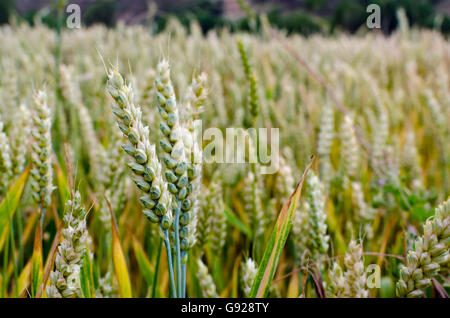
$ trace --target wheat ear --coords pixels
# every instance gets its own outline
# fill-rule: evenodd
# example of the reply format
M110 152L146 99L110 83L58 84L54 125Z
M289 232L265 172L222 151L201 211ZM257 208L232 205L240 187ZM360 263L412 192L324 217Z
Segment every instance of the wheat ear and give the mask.
M68 201L66 205L66 211L63 220L65 228L62 231L63 240L59 245L55 261L55 270L50 273L50 284L47 288L47 295L51 298L59 298L82 297L80 281L80 272L83 262L83 258L86 252L87 246L88 234L86 226L86 217L87 213L81 202L81 196L77 190L73 199Z
M424 294L424 289L431 284L431 278L437 275L442 269L448 267L450 259L450 198L447 201L439 205L435 210L435 214L427 220L424 226L424 234L416 239L413 250L409 250L407 256L406 265L400 265L400 278L396 286L396 292L399 297L422 297Z
M32 165L31 173L32 179L31 186L33 199L39 204L41 208L45 208L50 204L52 190L53 192L52 180L51 155L52 155L51 136L51 124L50 109L47 104L47 97L46 93L42 91L38 91L35 96L35 113L32 118L33 124L32 134L33 138L31 159Z
M171 209L170 211L171 198L167 190L166 182L162 179L162 172L161 165L156 155L155 146L150 143L149 138L149 128L143 124L142 117L141 108L133 103L133 94L131 86L126 85L122 77L116 69L109 71L107 88L116 103L111 107L120 129L127 138L127 142L121 146L130 157L128 165L133 174L132 178L136 185L144 194L139 198L144 208L143 213L151 222L160 224L163 230L168 230L172 222Z

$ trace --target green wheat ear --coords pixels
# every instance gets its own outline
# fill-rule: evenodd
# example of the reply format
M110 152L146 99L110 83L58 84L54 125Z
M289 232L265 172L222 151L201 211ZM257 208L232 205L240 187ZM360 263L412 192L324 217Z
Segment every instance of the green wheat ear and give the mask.
M251 116L253 123L255 122L259 114L259 100L257 88L257 81L255 72L249 58L248 53L246 49L242 40L238 40L237 44L240 55L241 61L243 65L245 77L248 85L248 94L247 101L249 109L248 110ZM255 126L252 124L246 123L248 127Z
M12 177L11 172L12 165L11 156L11 151L8 139L4 131L4 123L0 121L0 182L0 195L3 196L6 192L8 188L8 185Z
M55 268L50 275L50 283L47 289L47 295L51 298L62 298L82 297L80 281L80 274L84 256L87 248L88 234L86 226L86 217L87 213L84 207L82 206L80 193L77 191L72 199L67 201L66 206L66 210L63 218L64 226L62 233L63 239L58 248L55 261Z
M33 125L32 134L33 137L31 159L32 167L31 171L32 183L31 181L32 196L35 202L39 204L41 208L45 208L50 204L51 198L51 194L54 189L52 183L53 174L51 165L52 157L51 134L51 120L50 109L47 103L47 94L43 91L38 91L35 95L35 105L34 114L32 118Z
M12 158L11 156L13 171L14 175L18 175L24 170L29 146L29 139L30 133L31 123L29 115L29 110L25 103L22 103L19 108L14 117L14 123L16 124L11 127L11 142Z
M316 262L327 256L330 238L327 234L327 216L325 210L325 198L323 185L313 171L310 171L307 181L308 182L306 196L306 200L298 210L294 218L293 227L293 235L296 246L297 259L304 261L307 259Z
M407 255L406 264L400 266L400 278L396 286L396 292L399 297L408 297L415 298L424 296L424 289L431 284L431 278L435 277L439 272L448 270L448 266L450 259L450 225L450 198L447 201L439 205L435 210L435 214L425 222L423 235L415 239L414 250L409 250Z
M241 264L241 278L242 288L244 293L244 297L248 297L250 293L253 284L256 277L257 271L257 266L255 262L250 258L249 257L246 261Z
M167 60L162 60L157 67L157 76L155 81L156 93L156 97L158 105L158 109L161 116L160 129L162 134L160 142L161 148L164 152L163 160L165 169L164 172L168 189L172 194L177 195L178 199L182 200L186 198L188 194L187 183L188 185L187 159L186 159L178 108L173 86L170 77L170 68ZM186 206L191 204L187 201Z
M205 298L219 298L218 294L216 290L216 286L210 274L209 274L207 266L201 261L203 260L198 259L197 262L198 269L197 273L197 277L200 287L201 287L202 295Z
M149 142L149 128L142 123L142 113L139 106L134 105L134 96L131 86L125 84L124 80L117 70L113 69L108 73L108 91L116 103L111 107L114 114L119 128L127 139L126 143L121 145L123 149L129 156L130 160L128 166L132 173L132 179L143 194L140 198L141 203L144 208L143 213L151 222L160 224L163 230L168 230L172 222L171 207L171 198L167 190L167 185L162 176L162 170L161 165L156 155L156 147Z
M345 115L342 122L341 127L341 156L344 170L348 177L352 179L357 177L358 169L360 165L360 151L359 146L354 129L353 119L349 115Z
M351 240L349 244L348 252L345 256L344 261L345 269L344 271L337 262L334 262L328 276L329 285L328 286L328 290L329 296L337 298L366 298L369 296L369 292L366 286L367 280L365 271L362 244L357 244L355 240Z

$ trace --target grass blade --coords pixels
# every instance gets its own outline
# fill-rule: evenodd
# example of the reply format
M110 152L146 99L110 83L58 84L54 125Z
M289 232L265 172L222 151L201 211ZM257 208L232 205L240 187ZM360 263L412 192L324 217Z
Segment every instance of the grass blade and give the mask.
M57 185L58 193L60 198L60 202L64 204L70 196L70 189L71 189L69 184L68 177L67 177L59 164L58 164L56 165L55 166L55 172Z
M56 254L60 241L61 229L59 228L56 234L46 260L45 265L45 269L44 269L42 282L38 292L36 296L37 297L39 298L44 292L45 287L51 271L53 267L54 262L56 258Z
M303 183L314 160L313 156L305 170L302 177L297 185L295 190L284 204L280 212L272 234L267 245L253 285L250 294L250 298L256 298L267 297L269 290L272 281L281 255L290 230L301 192Z
M431 281L432 281L432 285L434 292L435 298L449 298L449 296L446 291L444 287L434 278L432 278Z
M83 264L81 268L80 277L80 283L83 295L86 298L95 298L95 291L93 273L93 266L91 260L89 256L89 252L87 251L84 256L83 260Z
M17 284L17 290L19 295L23 295L30 283L30 278L32 263L32 259L30 259L23 269L19 276Z
M121 245L117 226L116 219L111 207L110 203L106 197L105 198L106 202L109 208L111 216L112 230L113 259L114 268L116 277L118 284L120 297L125 298L131 298L132 296L131 285L128 272L125 257Z
M153 267L148 258L137 238L133 236L132 243L133 250L141 273L149 287L153 285L154 270Z
M43 276L43 266L42 243L42 223L39 221L36 229L35 236L34 246L32 258L31 277L31 297L37 297L40 285L41 285Z
M6 237L9 233L10 223L19 204L21 196L29 174L30 170L30 166L28 166L15 182L12 185L9 189L5 197L0 204L0 252L4 245Z
M248 237L251 237L252 235L250 229L235 215L229 207L225 206L224 212L226 219L229 223L237 228Z

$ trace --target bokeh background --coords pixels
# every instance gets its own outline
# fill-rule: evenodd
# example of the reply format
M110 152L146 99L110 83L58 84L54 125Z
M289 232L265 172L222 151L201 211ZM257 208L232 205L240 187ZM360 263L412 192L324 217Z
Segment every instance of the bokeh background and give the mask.
M250 27L248 9L257 14L265 13L273 26L277 26L288 31L307 35L315 33L330 34L343 30L353 33L365 27L365 22L367 17L366 8L368 4L373 3L380 5L382 14L382 32L390 33L397 28L396 11L400 6L404 8L411 24L418 27L438 29L445 34L450 34L450 0L286 0L258 0L246 1L252 7L247 9L241 0L87 0L74 0L69 3L75 3L80 5L84 25L90 25L100 23L112 26L121 20L127 24L150 24L156 32L163 30L169 18L174 15L186 26L193 19L198 21L204 31L228 25L233 30L248 30ZM40 18L51 27L56 27L57 15L56 7L59 0L1 0L0 5L0 24L7 23L13 19L24 19L32 25L36 18Z

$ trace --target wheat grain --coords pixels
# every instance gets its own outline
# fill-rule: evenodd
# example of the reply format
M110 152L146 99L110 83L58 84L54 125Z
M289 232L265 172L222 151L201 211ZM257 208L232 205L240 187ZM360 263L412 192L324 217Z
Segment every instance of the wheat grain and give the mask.
M261 235L263 231L264 218L261 195L261 181L258 177L253 171L249 171L243 181L242 196L244 208L249 217L250 224L254 237L257 237Z
M249 87L248 92L247 103L249 108L248 111L254 123L259 113L259 99L257 89L257 84L256 75L253 69L253 65L251 63L246 49L242 40L238 40L237 44L242 64L243 64L245 77ZM255 125L251 123L247 121L243 124L249 127Z
M103 183L101 188L104 192L104 194L109 201L113 211L121 211L120 206L121 198L123 194L120 190L122 184L125 171L126 158L121 147L123 139L118 130L114 130L112 133L111 143L105 152L104 163L101 174L103 175L102 179ZM111 227L111 217L109 207L103 203L100 208L100 219L108 231Z
M80 272L83 262L83 258L86 252L88 235L86 225L86 217L87 213L81 203L81 197L78 190L72 199L67 202L66 207L66 211L63 219L65 227L62 231L63 240L59 245L55 261L55 270L50 273L50 284L47 288L47 295L51 298L61 298L82 297L80 281Z
M400 278L396 286L397 295L401 297L422 297L424 294L424 289L431 284L431 278L437 275L441 269L441 266L448 267L448 263L450 259L450 255L449 251L450 247L450 199L436 207L434 216L428 219L424 226L424 234L415 240L414 250L409 250L407 256L406 265L401 265L400 270Z
M363 228L369 239L373 238L373 229L372 224L376 215L377 211L365 202L364 194L362 188L361 183L357 182L351 182L352 192L352 198L353 202L356 207L357 218L359 222L363 225Z
M205 298L217 298L219 297L216 290L216 287L212 278L208 271L208 269L204 263L199 259L197 261L198 270L197 273L197 277L199 281L200 287L202 292L202 296Z
M343 163L343 167L347 175L352 178L356 177L358 168L360 163L359 145L358 144L354 130L354 126L352 118L348 115L345 115L342 123L341 124L341 159Z
M334 134L334 110L332 104L326 103L323 108L317 144L317 153L320 160L320 177L324 180L326 185L327 185L332 176L332 168L330 160L331 147L333 142Z
M0 120L0 182L0 196L6 193L11 177L12 177L11 172L12 165L11 156L11 151L8 139L4 131L4 124Z
M329 236L325 233L327 233L325 206L325 200L323 190L323 186L317 176L312 171L308 178L307 200L309 207L308 213L310 217L308 221L310 229L309 233L310 237L309 249L312 259L317 260L323 255L327 254L329 243Z
M206 80L206 76L203 72L198 77L193 79L192 84L189 86L185 105L182 113L183 121L182 125L183 143L185 150L185 155L188 161L187 173L189 181L187 186L188 194L187 198L182 203L182 214L180 220L181 249L186 250L193 247L196 241L197 216L199 207L198 195L200 190L202 180L201 145L198 140L198 133L194 126L194 121L203 110L203 106L207 95L207 91L205 87ZM188 201L190 204L186 204Z
M279 199L283 204L292 192L295 186L295 182L292 169L284 157L280 155L279 168L277 173L274 187L275 197Z
M155 82L157 93L158 108L161 118L160 129L162 134L162 138L160 142L161 147L165 154L163 158L165 165L165 176L168 183L168 188L171 193L177 195L179 200L183 200L188 195L186 186L188 182L187 169L187 161L185 157L185 151L182 136L182 132L180 124L177 103L170 77L170 70L168 62L164 60L157 65L157 76Z
M27 154L29 145L30 125L29 115L28 114L29 110L26 105L22 103L19 108L17 113L15 115L14 124L11 128L11 147L12 155L11 159L13 168L14 175L18 175L22 172L25 167L26 159Z
M31 159L32 165L31 173L32 179L31 186L33 199L43 208L47 207L50 203L51 199L51 194L53 190L52 179L53 176L51 164L52 157L51 134L50 132L51 128L50 110L47 104L47 94L43 91L38 91L35 96L35 113L32 118L33 124L33 128L32 132L33 138Z
M139 199L144 207L143 213L151 222L160 223L162 229L167 230L170 226L172 222L171 209L171 198L167 190L166 184L162 177L162 169L156 154L155 146L150 144L149 137L149 128L143 125L141 109L133 104L133 93L131 87L126 85L121 75L115 70L111 70L108 76L108 90L110 94L116 102L113 112L115 114L119 127L129 141L121 146L130 157L130 161L128 165L133 173L133 180L144 195Z
M329 291L331 296L339 298L368 298L368 291L366 287L366 277L362 252L363 252L361 244L357 244L356 241L352 240L349 245L348 253L344 257L345 271L336 263L334 263L329 274Z
M210 246L216 255L220 255L223 247L225 243L226 236L227 222L225 216L225 206L223 200L223 196L222 187L218 180L216 179L210 184L208 197L209 203L209 209L208 213L210 213L211 225L209 237L210 239Z
M248 297L250 293L252 287L257 273L257 267L254 261L250 258L249 257L246 261L241 264L242 282L242 287L244 294L245 297Z

